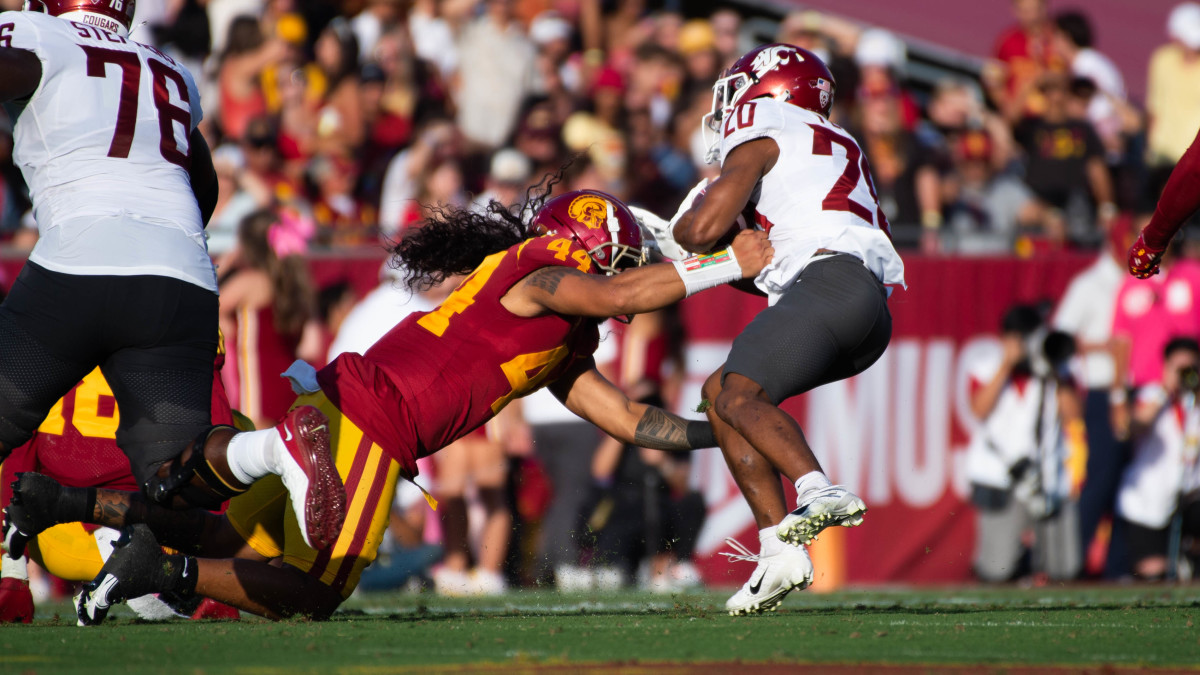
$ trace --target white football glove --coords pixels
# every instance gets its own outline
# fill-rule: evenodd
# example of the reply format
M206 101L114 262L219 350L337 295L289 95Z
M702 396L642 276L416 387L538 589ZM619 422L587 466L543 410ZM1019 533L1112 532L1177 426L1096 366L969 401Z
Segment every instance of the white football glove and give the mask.
M643 238L646 244L656 248L661 253L663 257L672 260L682 260L692 254L681 247L674 239L670 223L651 212L640 207L630 206L630 211L634 214L643 233Z

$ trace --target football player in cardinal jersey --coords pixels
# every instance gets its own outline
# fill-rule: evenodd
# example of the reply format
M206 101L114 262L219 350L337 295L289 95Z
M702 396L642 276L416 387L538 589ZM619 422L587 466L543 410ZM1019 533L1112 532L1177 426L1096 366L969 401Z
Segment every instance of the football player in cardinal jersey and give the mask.
M225 456L223 444L208 442L217 429L209 419L213 360L216 353L217 285L203 230L216 202L216 177L207 145L197 129L203 113L192 74L166 54L128 38L135 0L27 0L26 11L0 13L0 98L14 113L14 156L30 189L40 238L0 310L0 460L30 438L53 404L98 365L123 411L115 436L141 489L158 502L174 506L214 508L268 473L282 474L311 543L322 547L334 538L344 517L344 494L324 443L318 411L298 410L279 427L296 436L274 461L263 462L264 447L283 442L278 428L248 434L239 454Z
M638 222L628 208L609 194L580 190L555 197L539 208L528 224L493 201L489 214L452 210L438 212L427 224L407 235L394 249L394 261L408 272L410 285L423 286L456 274L469 275L438 308L406 317L362 355L346 352L316 373L301 361L287 371L300 395L296 406L311 405L327 415L334 459L347 488L350 514L335 544L319 552L304 543L279 482L265 479L232 501L225 518L206 527L201 541L182 541L171 520L182 515L147 506L139 495L108 490L81 497L95 504L95 521L116 528L134 524L78 606L81 621L100 622L112 602L150 592L181 591L180 585L155 570L172 567L198 570L192 586L181 588L272 619L293 614L328 617L355 588L362 570L373 560L386 526L396 478L416 476L418 459L431 454L484 424L513 400L548 385L570 410L622 441L649 448L683 450L716 445L709 422L689 422L660 409L633 402L597 372L593 358L600 319L655 310L730 278L754 278L770 259L771 251L763 232L744 232L704 270L669 264L646 265ZM60 520L55 505L62 497L35 505L23 499L26 516L48 525ZM211 557L200 559L163 555L154 537L175 549ZM77 499L77 489L61 488L61 495ZM268 563L282 557L282 568Z
M786 44L769 44L746 53L715 83L712 113L704 118L704 131L710 136L709 161L720 159L720 177L696 187L671 222L675 241L686 250L704 253L729 231L740 214L769 235L776 256L754 281L755 289L769 298L769 304L735 340L725 366L705 382L704 397L713 404L706 412L734 477L749 502L760 530L761 551L754 555L743 547L732 558L757 562L757 568L743 588L726 603L733 615L774 609L788 592L811 584L813 569L804 545L828 525L859 525L866 508L861 499L827 479L796 421L777 406L785 400L826 383L850 377L866 369L882 355L891 337L887 285L904 284L904 266L892 245L886 217L880 209L866 159L854 138L828 120L836 85L826 65L810 51ZM796 483L799 507L788 513L778 476L780 472Z
M1128 250L1128 266L1131 275L1144 279L1158 273L1162 258L1172 239L1186 220L1200 210L1200 132L1172 171L1162 192L1152 218Z
M117 490L138 490L129 463L115 443L115 435L120 416L109 386L99 369L95 369L55 405L30 442L15 450L0 467L0 506L8 507L12 484L24 471L36 471L70 486L101 487ZM119 533L111 528L65 523L41 532L25 549L27 554L53 575L70 582L90 581L98 574ZM27 581L25 557L12 558L6 553L0 554L0 623L20 620L29 623L32 619L32 598ZM236 609L196 596L178 604L170 604L152 596L131 599L130 606L142 619L153 620L178 616L180 611L198 618L238 618ZM219 349L214 365L214 386L211 397L212 415L214 423L232 425L237 417L230 407L219 374L225 359L224 351ZM237 427L247 429L254 428L243 420Z

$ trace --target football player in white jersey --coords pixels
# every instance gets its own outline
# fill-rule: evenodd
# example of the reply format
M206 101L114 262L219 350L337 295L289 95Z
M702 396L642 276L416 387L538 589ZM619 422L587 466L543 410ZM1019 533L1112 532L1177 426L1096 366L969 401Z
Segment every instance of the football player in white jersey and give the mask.
M210 415L218 304L216 276L202 230L216 202L216 177L207 145L196 127L203 115L192 75L166 54L129 38L135 0L27 0L25 11L0 12L0 96L14 122L14 157L30 188L40 238L0 310L0 461L30 437L55 402L98 365L120 406L117 440L147 498L168 506L215 508L269 472L282 475L310 544L320 548L335 540L344 518L345 493L329 454L326 420L314 407L295 410L275 429L233 436L232 427L213 427ZM11 508L5 529L6 548L19 554L25 536ZM82 502L59 504L64 511L90 518L91 507ZM23 495L17 490L12 501L18 508Z
M815 54L788 44L770 44L754 49L739 59L715 84L713 110L704 120L704 131L711 136L709 162L719 158L722 172L713 182L698 184L671 222L675 242L690 252L707 252L730 231L739 215L768 233L776 255L754 282L755 290L769 298L769 304L735 340L725 366L706 381L703 395L713 404L707 411L731 471L753 510L760 532L761 549L757 555L740 546L735 558L759 563L751 578L726 604L733 615L775 609L787 593L811 584L813 568L803 544L810 543L825 526L861 524L866 507L861 499L827 479L796 421L777 406L785 400L824 384L860 373L881 357L892 335L887 285L904 284L903 264L892 245L886 217L880 210L867 162L856 140L828 119L836 85L828 69ZM779 472L796 482L799 506L789 514L779 480ZM701 256L683 264L721 266Z

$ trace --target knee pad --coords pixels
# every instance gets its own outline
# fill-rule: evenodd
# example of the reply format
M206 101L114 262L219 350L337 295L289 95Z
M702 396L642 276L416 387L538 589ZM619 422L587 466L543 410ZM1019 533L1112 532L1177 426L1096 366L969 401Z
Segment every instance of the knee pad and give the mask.
M143 491L152 502L168 507L188 506L212 510L219 509L223 502L245 492L247 488L231 485L219 476L205 456L205 447L217 432L236 433L236 429L228 426L215 426L202 433L179 455L161 466L157 474L150 477L143 484ZM176 504L176 497L184 503Z

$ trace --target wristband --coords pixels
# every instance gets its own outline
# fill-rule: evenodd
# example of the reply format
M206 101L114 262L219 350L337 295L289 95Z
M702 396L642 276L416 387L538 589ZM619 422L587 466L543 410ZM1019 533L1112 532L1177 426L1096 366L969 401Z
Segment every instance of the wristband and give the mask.
M686 296L690 296L701 291L740 279L743 274L731 247L717 252L693 256L673 263L686 289Z
M692 449L699 449L704 448L717 447L718 444L711 424L707 422L695 421L688 421L685 429L688 446Z
M1109 391L1109 400L1111 405L1116 406L1127 404L1128 398L1127 391L1123 388L1116 388Z

